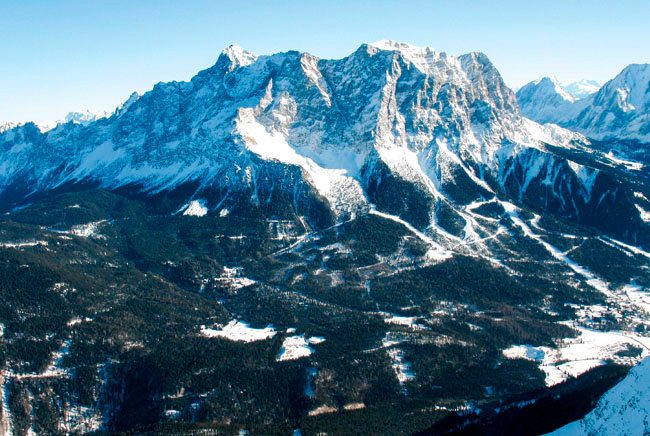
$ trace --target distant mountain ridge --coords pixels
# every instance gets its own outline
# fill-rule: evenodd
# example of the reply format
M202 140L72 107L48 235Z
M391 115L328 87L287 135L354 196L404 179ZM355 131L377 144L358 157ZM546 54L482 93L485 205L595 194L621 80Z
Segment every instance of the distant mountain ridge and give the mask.
M33 122L39 129L43 133L53 129L59 125L71 122L84 125L88 124L99 119L108 117L113 113L106 111L97 111L86 109L87 110L70 112L61 120L53 121L45 121ZM12 129L25 124L26 123L18 123L6 122L0 124L0 133L4 131Z
M547 78L527 84L516 93L524 116L541 123L554 123L569 129L574 130L594 139L605 140L614 138L635 140L650 144L650 64L632 64L623 69L615 78L607 82L596 92L578 100L559 86L559 82Z
M598 81L583 79L575 82L567 83L562 84L562 88L571 95L576 98L584 98L590 95L595 93L599 90L602 85Z

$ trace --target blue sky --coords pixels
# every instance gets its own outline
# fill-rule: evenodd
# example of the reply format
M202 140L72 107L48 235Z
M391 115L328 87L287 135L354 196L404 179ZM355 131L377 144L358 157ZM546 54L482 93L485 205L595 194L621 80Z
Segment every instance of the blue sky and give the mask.
M509 86L515 87L542 76L552 74L563 82L587 78L603 82L611 78L629 63L650 63L649 0L586 1L576 0L528 2L524 1L403 0L399 1L302 1L112 0L0 0L0 122L58 119L73 110L92 109L111 110L135 91L147 91L158 81L186 80L215 62L220 51L233 42L259 55L295 49L326 58L340 58L352 52L363 42L390 39L428 46L455 55L473 51L484 51L501 72Z

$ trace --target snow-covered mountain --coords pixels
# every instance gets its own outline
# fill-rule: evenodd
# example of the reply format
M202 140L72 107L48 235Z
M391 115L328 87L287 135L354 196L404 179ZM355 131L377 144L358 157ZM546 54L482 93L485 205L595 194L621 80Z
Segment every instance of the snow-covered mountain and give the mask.
M18 124L17 123L7 122L2 122L4 123L0 123L0 133L14 128L18 126Z
M579 421L574 422L549 434L554 436L611 435L641 436L650 433L650 358L647 358L637 366L633 367L627 377L601 397L596 408Z
M52 121L52 120L33 122L43 134L44 133L55 128L59 125L71 122L84 125L88 124L99 119L108 117L113 113L106 111L96 111L87 109L79 112L70 112L61 120ZM23 125L25 123L15 123L8 122L0 124L0 133L7 130Z
M71 112L66 115L63 122L73 122L85 125L102 118L110 117L111 112L105 111L95 111L86 109L86 110L78 112Z
M596 81L583 80L567 84L561 84L555 77L546 77L529 83L518 90L516 94L521 108L522 114L526 117L541 123L556 123L560 120L570 117L586 105L580 101L596 92L601 88Z
M601 84L596 81L592 80L583 79L575 82L566 83L562 84L562 88L571 95L575 98L579 99L584 98L588 96L597 92L600 88Z
M553 124L541 125L522 116L516 97L484 53L470 53L457 57L402 43L383 41L364 45L343 59L329 60L294 51L259 57L233 45L224 50L213 65L186 82L160 83L143 95L134 94L110 116L85 123L67 122L43 133L34 123L0 128L0 251L7 262L0 262L1 319L0 342L6 358L0 377L1 428L16 435L129 431L149 425L211 423L231 433L250 431L245 425L280 424L273 432L285 434L342 428L341 433L413 434L450 413L550 387L611 361L632 366L648 353L637 346L650 326L644 313L650 241L650 191L642 165L597 152L584 136ZM404 423L406 413L420 418Z
M645 143L650 142L650 64L632 64L623 69L616 77L605 84L595 93L577 100L549 78L527 84L518 91L517 97L522 108L522 113L527 117L541 123L554 123L582 133L591 138L602 140L615 138L637 140Z
M590 223L621 199L605 195L616 187L592 170L548 152L545 145L567 147L586 143L582 136L556 127L543 128L521 116L515 95L504 83L498 71L483 53L471 53L456 57L427 48L389 41L363 45L348 57L338 60L325 60L294 51L258 57L234 45L223 51L214 66L197 74L190 82L160 83L143 96L134 96L110 117L91 122L62 124L44 133L30 123L3 132L0 136L0 196L22 201L19 193L38 193L70 183L92 183L104 188L134 187L149 193L175 189L186 183L195 183L197 192L208 189L219 191L208 207L214 213L246 197L256 205L266 202L278 193L299 214L321 222L325 208L333 220L375 207L408 220L418 228L436 228L436 213L443 204L459 204L491 196L501 191L530 204L543 204L557 213ZM634 208L630 223L618 235L634 242L645 232ZM393 180L404 182L410 194L397 196L412 200L395 201ZM541 81L539 85L561 90L554 82Z
M346 191L336 188L344 185L353 190L364 164L379 159L405 176L423 182L419 158L436 167L437 148L448 148L465 153L475 161L487 164L496 169L496 154L503 140L535 143L519 116L514 95L506 88L497 72L484 55L470 54L456 59L427 49L384 42L365 46L341 61L322 61L308 54L289 52L259 58L234 46L224 51L215 66L198 74L191 82L160 84L124 112L109 120L92 126L62 126L47 133L44 138L53 148L67 156L65 169L55 176L56 164L41 168L38 183L50 186L69 180L92 178L115 185L142 182L155 189L170 187L183 180L201 178L210 184L234 160L244 169L251 160L276 161L299 166L306 170L325 198ZM420 94L417 98L396 87L410 79L420 86ZM91 135L92 139L69 148L69 135ZM3 175L10 177L28 169L13 159L12 170ZM10 135L12 143L19 143L24 137L20 130ZM17 157L29 155L30 149L26 148ZM472 122L480 131L472 132ZM235 178L247 177L240 171ZM444 104L444 111L434 106Z
M635 139L646 143L650 142L650 64L634 64L627 67L613 79L608 82L594 95L584 100L587 104L576 117L567 121L567 127L572 128L592 137L600 139L611 138L624 138Z
M78 112L70 112L61 120L54 121L50 120L44 121L34 121L33 124L43 133L53 129L60 124L63 124L71 122L78 124L86 125L94 121L111 116L113 112L103 111L96 111L88 109ZM0 126L0 133L24 124L25 123L2 123Z
M519 102L522 114L526 117L541 123L557 122L559 114L563 114L571 111L574 103L579 100L564 89L557 79L550 77L544 77L542 79L528 83L518 90L516 95Z

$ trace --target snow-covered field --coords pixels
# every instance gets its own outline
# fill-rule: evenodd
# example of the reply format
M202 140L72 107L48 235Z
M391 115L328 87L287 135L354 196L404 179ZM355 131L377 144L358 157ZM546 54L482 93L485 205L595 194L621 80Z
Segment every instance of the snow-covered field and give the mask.
M414 329L427 329L427 327L416 322L419 317L413 316L401 316L393 314L387 314L383 321L388 324L405 326Z
M224 275L216 279L218 281L226 284L234 289L238 289L255 284L255 281L246 277L241 277L242 268L238 267L234 268L224 267Z
M236 320L232 320L225 326L219 329L209 328L202 326L201 329L201 334L206 337L213 338L224 338L232 341L251 342L269 339L274 336L277 332L271 325L263 329L258 329L250 327L247 323Z
M624 286L623 291L632 304L636 306L640 309L644 311L650 319L650 293L641 286L632 283Z
M279 361L294 360L311 355L314 351L310 345L317 344L325 341L325 338L319 337L311 337L306 340L304 335L288 336L283 340L282 348L276 360Z
M546 386L552 386L584 373L593 368L604 364L609 360L624 364L634 364L644 357L650 355L650 338L638 336L631 333L618 331L606 332L577 327L580 333L579 337L562 340L557 349L542 346L536 347L529 345L516 345L503 351L504 356L511 359L520 358L539 362L539 366L546 374ZM642 349L640 357L619 357L617 353L628 350L630 346Z

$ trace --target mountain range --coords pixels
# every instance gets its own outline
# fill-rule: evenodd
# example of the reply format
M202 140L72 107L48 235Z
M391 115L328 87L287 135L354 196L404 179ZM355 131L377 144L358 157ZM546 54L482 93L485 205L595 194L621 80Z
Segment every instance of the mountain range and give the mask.
M646 144L650 141L650 121L648 117L650 106L650 64L634 64L626 67L614 78L603 85L598 91L583 98L578 99L563 89L555 79L547 77L530 83L521 88L517 94L524 116L542 123L554 123L581 133L591 138L599 140L626 139Z
M133 95L112 114L73 114L49 130L30 123L0 128L0 264L2 372L2 427L6 434L147 431L188 435L205 428L223 435L244 431L262 434L424 433L471 413L500 417L506 409L529 412L537 429L549 431L583 417L597 396L624 377L627 368L648 355L647 287L650 252L650 159L637 151L643 139L648 91L644 66L631 66L595 93L579 99L548 78L512 92L485 54L473 52L458 57L403 43L384 41L363 45L344 59L329 60L294 51L259 57L233 45L222 51L214 65L185 82L157 83L149 93ZM549 409L544 416L521 402L549 395ZM569 409L562 400L588 391ZM551 419L552 410L566 410Z
M537 126L521 116L516 98L484 55L474 53L455 58L428 50L386 42L362 47L342 61L321 61L307 54L292 52L258 58L234 45L223 52L215 66L200 73L190 82L159 84L147 95L131 99L111 117L91 123L66 123L44 133L30 124L4 132L0 138L2 156L0 199L8 205L16 192L26 194L50 190L67 183L90 183L106 188L131 186L142 191L155 192L174 189L184 183L198 182L195 196L205 189L221 191L208 209L237 207L242 196L258 201L265 194L268 200L277 181L279 195L290 194L292 204L322 204L329 212L327 217L302 210L292 211L331 226L339 218L377 207L406 219L420 229L430 227L444 235L450 231L435 225L434 212L450 202L468 202L502 191L530 204L541 201L555 212L589 224L602 225L601 217L614 209L610 204L622 202L631 215L610 232L628 242L647 244L649 237L632 193L623 198L606 194L616 189L615 182L576 162L569 166L544 149L544 144L566 148L587 141L572 132ZM380 182L385 174L408 183L418 206L386 198ZM466 192L458 192L459 177L467 184ZM369 67L375 73L366 80L359 79ZM468 217L455 213L457 219L468 222ZM557 185L543 182L551 177ZM527 88L519 90L521 100Z
M61 124L69 123L70 122L82 124L87 124L93 121L110 116L112 113L105 111L93 111L88 109L80 112L69 112L62 120L54 121L48 121L34 122L41 132L46 132ZM0 132L14 128L18 126L18 123L12 123L6 122L0 124Z

